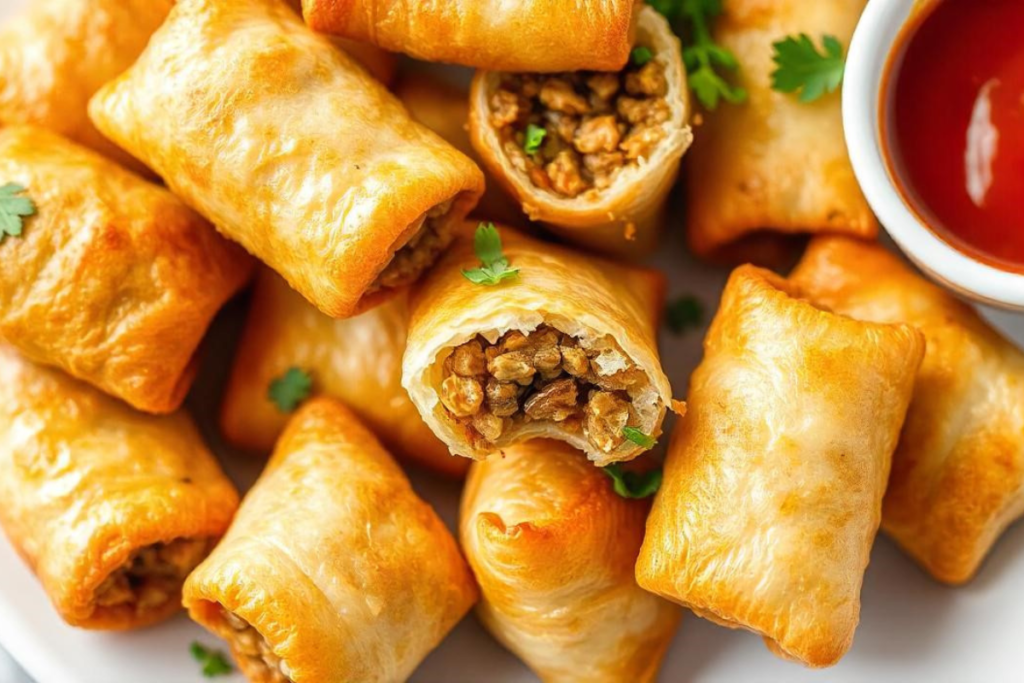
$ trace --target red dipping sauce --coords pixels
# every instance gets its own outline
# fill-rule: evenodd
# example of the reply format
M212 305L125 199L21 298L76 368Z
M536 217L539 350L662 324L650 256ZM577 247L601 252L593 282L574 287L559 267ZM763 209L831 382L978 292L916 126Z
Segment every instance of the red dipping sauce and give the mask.
M1006 271L1024 272L1024 0L932 0L905 28L888 69L882 106L883 138L891 174L908 204L938 236L963 253Z

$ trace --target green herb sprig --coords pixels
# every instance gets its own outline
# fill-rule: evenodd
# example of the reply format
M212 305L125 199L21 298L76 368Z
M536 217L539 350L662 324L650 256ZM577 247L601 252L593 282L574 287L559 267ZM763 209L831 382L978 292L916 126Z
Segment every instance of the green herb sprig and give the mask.
M773 43L773 59L777 67L771 76L773 90L785 93L799 92L798 100L805 103L814 101L829 93L835 92L842 82L845 68L845 59L843 46L835 36L825 35L822 40L823 51L819 52L813 41L807 34L802 33L798 36L789 36L780 41Z
M26 196L22 196L28 189L15 183L8 183L0 187L0 244L8 236L16 237L21 236L24 226L24 219L35 214L38 209L32 199Z
M190 647L190 652L192 656L201 666L201 672L204 677L209 678L228 675L233 672L233 667L222 652L215 650L209 649L197 642L193 642Z
M677 0L670 11L688 22L690 29L689 44L684 47L683 56L688 75L689 86L703 106L709 110L715 110L722 99L735 105L747 101L748 93L744 88L732 85L716 71L716 67L735 72L739 67L738 61L732 52L714 41L710 29L711 20L722 12L722 0Z
M663 476L661 468L644 472L623 471L621 465L613 464L601 469L613 480L613 487L616 494L623 498L636 499L643 499L654 495L660 487Z
M653 437L634 427L627 426L623 428L622 433L625 438L635 444L650 450L657 444L657 440Z
M547 135L547 130L543 127L530 123L527 127L525 134L523 148L527 154L536 154L540 149L543 142Z
M636 66L644 66L652 60L654 55L648 47L644 46L636 46L631 52L631 62Z
M670 302L666 308L665 323L674 334L679 335L683 334L689 330L699 327L703 323L704 313L703 304L693 296L681 296Z
M312 390L313 381L309 373L297 367L291 367L282 375L271 382L268 388L268 399L283 413L293 413L299 405L308 398Z
M482 267L469 270L462 270L462 275L475 284L494 286L504 281L518 277L519 268L510 268L508 259L503 253L500 235L493 223L480 223L474 235L474 247L476 255L481 261Z

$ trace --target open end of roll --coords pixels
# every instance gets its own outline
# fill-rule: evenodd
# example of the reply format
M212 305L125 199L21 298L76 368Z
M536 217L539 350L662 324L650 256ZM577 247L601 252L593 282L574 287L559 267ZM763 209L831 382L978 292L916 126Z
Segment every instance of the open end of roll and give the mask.
M397 289L411 284L418 280L426 270L432 266L454 239L457 223L450 214L455 200L450 200L434 207L420 218L409 230L410 238L397 250L389 263L378 276L366 293L368 295L384 289Z
M276 656L266 639L249 623L237 615L221 607L220 616L225 627L219 634L226 640L237 658L245 658L245 662L240 662L240 666L255 680L277 683L291 683L291 672L285 661Z
M96 589L95 602L98 610L117 610L130 609L138 614L161 607L170 601L179 601L182 586L187 576L207 555L209 548L208 539L178 539L168 543L159 543L144 547L134 552L122 566L110 574Z
M465 429L469 441L475 446L498 443L504 436L530 422L542 421L558 424L564 431L582 434L597 451L610 454L625 443L624 428L628 426L640 428L643 420L636 404L638 398L651 393L650 381L646 373L633 362L609 336L585 346L577 338L545 325L532 332L509 331L492 344L480 335L456 347L444 362L440 399L451 418Z
M636 167L651 157L667 136L664 125L673 116L665 97L669 91L664 66L655 58L638 65L635 58L620 72L577 72L553 74L501 74L489 97L489 121L497 132L510 163L537 187L565 198L594 197L612 186L623 169ZM538 136L538 128L546 131L539 146L529 144ZM655 51L640 43L638 49L649 57Z

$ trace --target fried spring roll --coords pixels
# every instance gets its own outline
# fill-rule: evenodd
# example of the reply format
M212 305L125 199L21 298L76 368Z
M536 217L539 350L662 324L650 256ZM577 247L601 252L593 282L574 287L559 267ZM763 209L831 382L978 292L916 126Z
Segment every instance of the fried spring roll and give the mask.
M327 39L314 33L280 0L180 0L139 61L118 79L104 87L92 100L89 113L102 131L158 171L173 191L215 224L219 230L269 265L323 312L334 317L348 317L379 304L418 278L451 241L455 224L474 206L484 187L483 175L474 163L410 117L395 97Z
M469 93L425 72L415 72L403 76L395 86L394 92L415 119L435 132L463 153L479 163L479 158L470 140L468 131L469 109ZM487 188L475 209L474 215L517 227L524 227L527 222L527 218L517 203L488 177Z
M305 21L315 30L375 44L390 51L404 53L426 62L447 62L488 69L535 71L612 70L620 68L628 59L635 27L636 11L640 4L637 0L576 0L566 3L549 0L520 0L511 4L504 0L448 0L444 2L408 2L403 0L302 0Z
M335 397L345 402L378 437L405 460L453 476L464 476L470 464L465 458L453 457L427 427L401 385L401 361L406 342L408 319L407 294L403 293L383 305L353 318L338 321L323 315L270 270L264 269L258 279L247 323L240 344L222 408L221 427L228 440L236 445L269 452L290 418L279 410L268 397L268 386L294 366L311 374L315 391Z
M426 422L454 453L481 460L515 443L538 437L560 439L583 451L599 466L634 458L647 449L624 435L626 426L657 438L672 392L657 355L656 331L664 294L664 277L655 271L627 268L522 236L511 229L503 229L504 253L519 276L493 287L473 283L461 272L479 267L470 235L461 236L414 294L407 349L403 361L403 384Z
M144 49L152 34L161 24L174 4L173 0L32 0L24 10L0 29L0 125L28 124L48 128L135 170L144 173L145 167L102 135L89 120L87 110L89 99L101 86L127 69Z
M918 276L882 246L840 238L820 238L812 242L793 278L817 301L851 317L878 322L905 322L916 326L925 334L927 349L894 462L883 508L882 527L937 580L957 585L971 579L1005 528L1024 514L1024 354L992 328L974 310L943 289Z
M505 456L474 464L463 496L460 524L462 545L483 593L477 611L486 628L548 683L644 683L654 680L680 619L680 608L637 587L633 568L643 537L649 502L622 498L613 491L611 480L571 446L554 441L536 440L509 448Z
M690 106L680 44L664 17L650 7L641 9L635 45L648 48L653 57L640 66L635 60L619 71L562 73L546 76L530 73L477 72L471 91L470 129L472 141L489 172L514 196L531 219L543 222L563 238L611 254L637 256L649 253L656 245L666 201L676 179L680 160L691 144ZM535 152L528 149L535 140L538 130L546 131Z
M221 544L187 580L184 601L193 619L227 640L245 675L257 682L321 683L331 681L387 682L404 680L477 600L477 588L453 537L431 508L416 496L404 474L366 428L339 401L317 397L300 409L284 433L266 470L243 502L236 520Z
M732 274L705 343L705 358L692 377L687 413L673 436L665 466L664 479L650 515L636 571L639 586L687 606L699 615L731 628L745 628L762 635L773 653L815 667L834 665L849 649L859 617L862 581L876 533L891 462L924 349L923 336L910 326L860 322L816 308L804 299L803 292L767 271L744 265Z
M834 35L847 47L866 0L779 0L769 3L758 0L729 0L714 30L715 42L732 51L739 61L738 83L750 93L748 101L740 105L724 105L706 114L691 154L688 187L688 235L690 247L698 256L727 261L754 255L766 248L775 252L779 235L836 233L873 239L878 225L855 179L844 141L839 92L810 103L801 103L796 96L772 90L773 43L805 32L817 42L822 35Z
M22 234L0 240L0 333L33 361L59 367L146 412L172 413L181 403L196 374L196 350L215 313L247 280L253 263L243 250L220 237L212 227L165 189L148 182L94 152L41 128L20 126L0 130L0 182L21 185L35 205L35 214L25 219Z
M190 418L183 413L162 417L145 416L58 371L33 364L0 341L0 502L0 523L14 547L37 576L60 616L74 627L122 630L146 626L168 617L181 608L181 587L186 576L206 555L227 528L238 505L238 494L204 445Z

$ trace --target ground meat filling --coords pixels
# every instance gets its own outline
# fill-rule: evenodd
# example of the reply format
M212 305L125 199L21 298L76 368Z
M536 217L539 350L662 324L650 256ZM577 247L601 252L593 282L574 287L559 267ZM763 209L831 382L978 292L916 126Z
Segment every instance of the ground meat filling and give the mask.
M451 206L451 202L447 202L434 208L426 214L421 227L411 239L397 251L390 262L379 275L367 293L373 293L382 289L403 287L416 281L438 258L452 240L453 235L449 222L444 219Z
M275 655L263 636L247 622L231 612L223 611L223 618L232 631L227 637L236 656L247 658L250 668L264 669L260 680L268 680L274 683L291 683L291 673L286 663Z
M96 590L96 603L99 607L110 608L133 604L138 613L163 604L170 600L177 600L182 585L186 577L206 557L208 546L206 539L178 539L166 544L160 543L142 548L133 554L123 566L111 574Z
M569 431L582 431L592 445L604 453L611 453L624 442L623 427L638 425L630 393L648 387L648 377L610 340L596 348L582 348L576 339L545 325L527 335L517 331L507 332L494 345L479 336L457 347L445 361L440 399L454 420L464 426L473 444L497 442L512 426L538 420L554 421Z
M641 66L631 63L621 72L577 72L548 75L532 74L504 74L490 99L490 121L498 132L505 152L514 167L527 175L537 187L571 198L588 192L605 190L612 185L621 169L637 165L639 160L650 158L665 135L663 124L671 118L671 111L665 99L668 87L663 66L652 60ZM530 124L544 128L547 132L537 153L525 152L526 132Z

